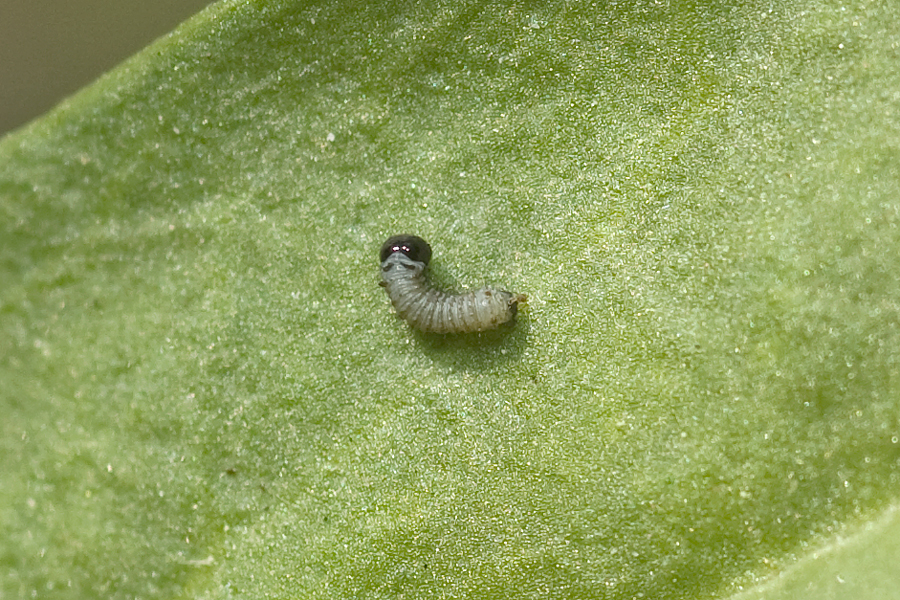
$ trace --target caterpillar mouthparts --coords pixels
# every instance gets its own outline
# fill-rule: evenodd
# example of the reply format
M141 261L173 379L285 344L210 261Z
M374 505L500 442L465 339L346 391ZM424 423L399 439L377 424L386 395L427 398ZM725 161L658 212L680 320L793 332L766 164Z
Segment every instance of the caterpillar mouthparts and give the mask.
M382 246L380 252L382 279L380 285L385 288L398 315L414 327L424 332L441 333L466 333L483 331L494 328L513 319L517 312L519 303L526 303L527 296L487 287L472 292L460 294L441 291L431 286L423 273L432 255L431 247L424 239L413 235L397 235L389 238Z

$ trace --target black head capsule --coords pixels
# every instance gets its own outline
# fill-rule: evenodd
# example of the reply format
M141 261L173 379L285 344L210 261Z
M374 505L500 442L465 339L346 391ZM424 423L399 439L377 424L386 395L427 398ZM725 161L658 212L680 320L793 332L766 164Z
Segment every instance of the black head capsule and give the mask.
M396 252L401 252L414 261L424 263L426 266L430 261L432 251L430 245L423 239L417 236L405 234L390 237L382 246L380 252L380 260L382 263L392 254Z

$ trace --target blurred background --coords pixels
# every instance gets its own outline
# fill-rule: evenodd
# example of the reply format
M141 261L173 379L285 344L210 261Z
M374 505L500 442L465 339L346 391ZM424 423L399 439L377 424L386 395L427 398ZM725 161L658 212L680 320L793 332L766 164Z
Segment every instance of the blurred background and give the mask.
M213 0L0 0L0 136L45 113L65 97L72 94L208 5Z

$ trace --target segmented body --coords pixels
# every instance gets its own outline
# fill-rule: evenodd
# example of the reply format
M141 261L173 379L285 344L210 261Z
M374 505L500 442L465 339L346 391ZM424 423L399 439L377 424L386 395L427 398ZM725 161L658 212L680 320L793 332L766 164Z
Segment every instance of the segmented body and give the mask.
M458 294L440 291L430 285L424 273L431 256L431 248L423 239L416 236L405 235L389 238L381 248L382 285L386 290L399 316L416 328L424 332L443 333L465 333L482 331L494 328L513 319L517 312L518 304L527 300L525 295L486 287L470 293Z

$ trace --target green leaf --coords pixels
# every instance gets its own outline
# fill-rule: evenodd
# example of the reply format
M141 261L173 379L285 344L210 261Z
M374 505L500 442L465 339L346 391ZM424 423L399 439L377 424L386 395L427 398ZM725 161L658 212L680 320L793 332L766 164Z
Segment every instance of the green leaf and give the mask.
M0 535L0 596L55 598L719 598L740 591L771 600L818 581L825 597L896 597L897 526L892 511L900 481L900 269L900 10L891 2L380 3L282 1L220 2L33 124L0 141ZM414 232L432 242L434 281L460 289L493 282L530 297L515 326L486 334L450 337L420 335L395 318L378 281L377 250L386 236ZM858 528L884 544L838 543Z

